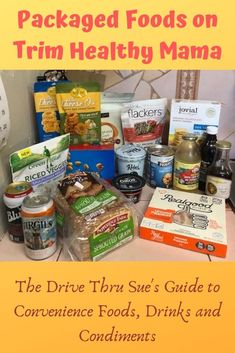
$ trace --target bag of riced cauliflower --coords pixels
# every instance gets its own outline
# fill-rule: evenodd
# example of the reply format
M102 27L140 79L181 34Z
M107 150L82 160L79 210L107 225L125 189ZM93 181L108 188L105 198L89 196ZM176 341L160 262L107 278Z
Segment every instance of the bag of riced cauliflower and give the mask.
M49 190L57 185L58 181L64 178L66 172L67 162L70 140L70 134L65 134L67 135L60 136L26 148L15 152L10 155L9 159L13 182L24 181L31 183L34 190L40 187L48 186Z
M125 104L121 115L123 134L125 143L132 143L141 144L144 148L154 144L162 142L162 137L165 121L167 102L167 98L162 98L160 99L153 99L147 100L135 101Z

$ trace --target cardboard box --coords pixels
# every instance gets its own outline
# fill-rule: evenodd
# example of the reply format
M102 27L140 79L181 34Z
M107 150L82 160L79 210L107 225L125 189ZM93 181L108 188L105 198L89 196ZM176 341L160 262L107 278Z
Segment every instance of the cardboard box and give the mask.
M178 247L220 257L225 257L227 248L226 226L225 213L225 203L224 199L202 195L160 188L157 188L154 193L140 226L140 237L146 239Z
M173 99L171 106L170 122L169 137L169 145L178 145L182 140L182 135L186 133L193 133L197 135L199 139L203 134L206 130L207 126L217 126L218 128L219 123L221 104L218 102L207 101L193 100L187 100Z
M76 145L74 146L70 146L68 159L67 164L67 169L66 173L67 175L78 171L93 172L99 175L100 177L109 181L113 179L115 172L115 162L114 145L87 146L81 145Z

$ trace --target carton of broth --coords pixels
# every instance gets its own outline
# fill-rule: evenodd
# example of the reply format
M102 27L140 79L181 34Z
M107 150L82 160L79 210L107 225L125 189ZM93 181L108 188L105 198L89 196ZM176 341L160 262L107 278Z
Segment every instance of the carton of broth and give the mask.
M169 139L169 145L178 146L182 141L182 136L187 133L192 133L198 136L198 142L200 143L203 138L203 135L206 131L207 126L214 126L218 127L219 123L221 104L218 102L207 101L193 100L187 100L173 99L171 106L170 122Z
M226 226L225 215L225 204L224 200L220 198L160 188L156 188L154 193L140 226L140 237L146 239L186 249L220 257L225 257L227 248Z

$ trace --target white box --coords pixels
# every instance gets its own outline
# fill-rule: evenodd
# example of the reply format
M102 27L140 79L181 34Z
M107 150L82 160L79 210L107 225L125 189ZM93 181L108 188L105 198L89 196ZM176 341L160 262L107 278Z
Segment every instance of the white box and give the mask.
M187 100L173 99L171 106L170 124L169 137L169 145L178 145L180 140L180 136L184 133L193 133L200 137L206 130L207 126L217 126L218 128L219 123L221 104L218 102L207 101L193 100Z

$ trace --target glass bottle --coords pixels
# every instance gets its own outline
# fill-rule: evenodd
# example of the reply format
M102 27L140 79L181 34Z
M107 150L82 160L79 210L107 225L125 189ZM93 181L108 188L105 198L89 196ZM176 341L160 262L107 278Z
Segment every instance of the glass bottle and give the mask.
M216 149L215 145L217 140L217 136L218 128L215 126L208 126L206 132L206 136L205 140L202 144L200 150L201 148L201 164L199 176L199 190L204 191L205 193L206 181L207 171L209 167L212 163L215 155Z
M184 139L177 149L175 156L174 169L174 180L173 184L174 184L173 188L177 190L187 191L191 192L197 191L198 187L199 177L199 173L201 160L201 156L199 147L197 144L197 136L193 134L185 134L182 138Z
M231 147L231 143L228 141L218 141L216 144L216 151L214 159L212 165L208 169L206 181L206 194L210 196L214 196L226 199L229 198L231 189L232 179L232 170L229 164L229 155Z

